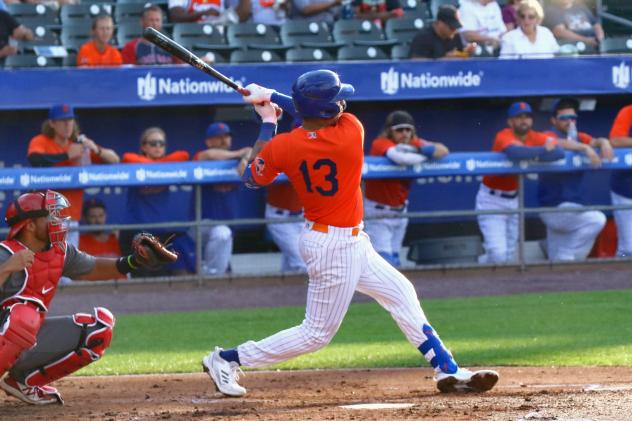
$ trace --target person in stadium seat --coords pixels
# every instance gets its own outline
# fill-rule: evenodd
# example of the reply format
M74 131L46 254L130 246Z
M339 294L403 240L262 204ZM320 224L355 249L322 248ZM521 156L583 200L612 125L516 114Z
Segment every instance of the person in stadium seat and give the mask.
M168 5L170 18L171 22L177 23L182 22L197 22L204 23L225 24L236 23L240 20L233 8L229 8L225 0L169 0Z
M173 221L173 217L166 212L166 205L170 200L171 193L168 185L129 187L128 191L126 213L129 223L139 224L146 223L159 223ZM173 275L183 275L189 273L195 273L195 244L184 228L170 229L161 228L157 229L153 228L148 230L157 235L166 242L171 236L175 235L172 242L173 249L179 254L178 260L159 271L135 270L131 272L133 277L143 277ZM183 150L179 150L166 154L167 138L165 132L159 127L149 127L142 132L140 139L140 153L123 153L122 163L145 164L152 164L189 161L189 153ZM131 238L139 231L125 230L120 235L120 243L122 251L127 253Z
M82 134L76 121L73 107L67 104L56 104L49 109L48 118L43 124L41 133L31 139L28 148L28 162L34 167L85 166L95 164L115 164L121 160L114 150L100 146L93 140ZM74 189L70 190L59 190L70 202L71 229L68 234L67 242L77 247L79 243L79 233L72 227L77 227L82 216L83 194L83 189Z
M285 23L289 14L290 0L267 0L263 1L251 0L229 0L229 6L233 8L237 14L240 22L250 22L276 26L279 27Z
M507 33L502 37L500 55L501 58L552 58L559 50L559 46L553 34L548 28L541 26L544 16L543 8L537 0L523 0L518 7L518 28Z
M453 5L444 5L439 8L436 19L430 26L426 26L417 33L411 42L409 54L409 58L414 59L464 58L469 56L475 48L474 44L465 45L458 33L458 31L462 26L458 16L458 11Z
M341 12L343 0L292 0L291 13L291 18L294 20L306 20L316 22L325 22L329 24L332 24L341 17Z
M10 40L33 40L34 38L33 32L28 28L21 24L10 14L4 10L0 10L0 59L9 56L17 54L17 46Z
M89 41L82 45L77 56L77 66L118 66L123 64L122 56L118 49L112 46L111 42L114 32L113 18L105 13L94 18L92 25L92 40Z
M544 25L551 29L556 38L561 42L582 42L589 46L596 48L605 36L603 28L598 19L589 8L582 4L578 4L575 0L552 0L552 2L546 10L546 19Z
M518 7L522 0L508 0L502 7L501 9L503 21L508 31L514 30L518 26L517 21L517 11Z
M127 42L122 51L123 64L150 65L176 64L181 62L170 54L159 47L141 37L140 37ZM156 5L151 5L144 9L140 19L140 24L143 30L150 27L160 31L162 30L163 18L163 13L161 8Z
M462 23L461 34L466 41L471 42L490 47L494 50L500 49L500 39L507 29L503 21L501 9L496 0L462 0L459 10L460 16L460 22Z
M237 171L243 171L252 148L246 147L231 151L232 141L231 128L224 122L215 122L208 126L205 135L205 149L198 152L193 157L193 161L206 161L239 159L237 166ZM233 245L233 236L231 228L227 225L215 225L206 228L203 236L205 244L203 258L203 272L207 274L221 274L230 271L230 261ZM208 184L202 187L202 218L213 220L226 220L238 218L237 213L240 207L238 193L241 183Z
M353 0L352 3L356 19L364 19L373 21L380 27L384 26L387 20L394 18L400 18L404 16L404 12L400 0L381 0L377 1L371 0Z

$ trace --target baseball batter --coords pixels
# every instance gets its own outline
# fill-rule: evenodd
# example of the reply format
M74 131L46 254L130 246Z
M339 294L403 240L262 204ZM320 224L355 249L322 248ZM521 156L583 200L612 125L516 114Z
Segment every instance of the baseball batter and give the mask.
M140 235L134 240L134 254L117 259L93 257L80 251L66 241L69 219L69 202L62 194L50 190L43 193L27 193L20 196L6 209L6 221L10 229L7 240L0 242L0 389L28 404L43 405L63 402L60 392L49 384L98 360L110 345L115 319L110 311L102 307L96 307L93 314L78 313L73 315L47 318L46 314L62 275L82 280L114 279L138 266L154 266L174 261L177 256L166 249L149 234ZM153 250L152 258L147 258L149 249Z
M244 396L247 390L237 383L239 366L260 367L281 362L300 355L318 350L330 342L341 324L356 290L372 297L391 314L411 344L421 352L434 369L438 388L443 392L466 390L487 391L498 381L498 374L490 369L474 372L459 367L429 323L421 307L414 288L408 280L373 249L368 236L363 230L363 209L360 185L363 162L364 127L353 114L345 113L346 100L354 94L353 86L341 82L337 74L328 70L316 70L301 75L292 85L292 98L295 109L303 119L302 126L275 136L277 116L272 100L282 104L283 96L255 85L245 87L252 93L244 99L255 104L256 111L262 118L261 130L253 151L255 159L242 176L246 184L254 188L269 184L282 172L286 174L303 203L306 222L300 238L300 251L308 269L309 281L305 318L300 325L284 330L259 341L248 341L232 349L224 350L218 347L203 359L203 366L220 392L229 396Z
M516 102L509 107L507 115L507 127L496 134L492 150L496 152L504 152L510 160L530 160L553 161L564 157L563 151L556 143L555 139L536 131L532 130L533 124L532 110L529 104L525 102ZM518 237L518 216L515 212L514 213L482 214L477 217L480 229L483 235L483 243L485 254L479 257L479 263L507 263L515 260ZM518 209L518 177L514 175L486 175L483 179L476 197L476 210L492 210L509 211Z
M366 231L369 235L374 248L387 261L396 267L401 266L400 253L409 219L401 217L407 210L408 198L413 179L384 179L380 180L366 180L365 185L365 192L364 211L366 216L383 218L367 220ZM385 156L395 163L401 165L417 165L429 159L441 158L449 153L448 148L443 144L422 139L417 136L413 117L407 111L394 111L388 115L380 136L373 141L371 146L370 155L377 156Z
M632 104L622 108L617 115L613 123L610 133L610 140L614 148L628 148L632 147ZM626 210L617 210L613 211L614 218L617 228L617 236L618 240L617 251L617 256L632 256L632 210L628 209ZM613 205L632 205L632 171L613 171L611 178L611 199Z

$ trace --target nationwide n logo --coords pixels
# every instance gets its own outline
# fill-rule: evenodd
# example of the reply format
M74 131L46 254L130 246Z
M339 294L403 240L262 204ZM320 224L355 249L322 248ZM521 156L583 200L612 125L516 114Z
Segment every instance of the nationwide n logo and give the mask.
M87 171L81 171L78 176L78 179L81 184L87 184L89 181L89 176Z
M139 181L145 181L146 177L146 170L141 168L136 171L136 179Z
M390 95L394 95L398 92L399 88L399 72L395 71L393 67L389 67L391 68L386 72L381 72L380 79L381 89L384 94Z
M149 101L154 100L157 94L157 79L151 75L151 72L149 72L143 77L139 77L137 80L137 91L138 97L142 100Z
M627 166L632 166L632 154L628 153L624 155L624 161Z
M195 167L193 171L193 175L195 179L200 180L202 180L204 177L204 171L202 167Z
M25 187L29 186L30 182L30 178L29 174L24 174L20 175L20 184Z
M476 168L476 163L475 159L468 159L466 162L466 169L469 171L474 171Z
M630 66L626 65L623 61L617 66L613 66L612 71L612 82L615 87L622 89L628 88L630 84L631 74Z

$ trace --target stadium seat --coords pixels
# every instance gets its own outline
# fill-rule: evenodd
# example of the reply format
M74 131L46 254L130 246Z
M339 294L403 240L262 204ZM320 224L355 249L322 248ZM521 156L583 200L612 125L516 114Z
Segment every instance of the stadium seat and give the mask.
M577 55L594 55L599 53L598 48L588 45L581 41L577 42L571 41L566 42L562 41L557 41L560 45L560 51L563 53L565 49L569 49L566 51L571 51L573 47ZM571 54L561 54L564 55L573 55Z
M226 40L224 36L224 27L216 25L195 23L178 23L173 25L173 39L181 44L186 48L190 48L195 44L201 44L222 45L227 46Z
M238 23L227 26L226 37L230 46L241 48L273 50L284 50L289 48L280 44L280 40L277 31L274 27L268 25L252 23Z
M62 66L65 67L76 67L77 63L77 54L73 53L69 53L67 56L62 59Z
M59 45L59 39L56 33L49 29L48 28L40 26L33 29L35 37L33 41L18 41L18 48L23 51L32 51L35 46L50 46Z
M192 51L195 55L203 59L206 58L210 59L213 63L226 63L229 61L226 57L227 52L193 48Z
M405 17L398 19L390 19L386 21L385 30L386 38L390 40L396 40L401 43L411 42L414 37L425 25L424 19L417 17Z
M59 65L58 60L35 55L36 54L21 54L9 56L5 58L5 68L26 68L49 67L55 67Z
M289 20L280 27L280 37L282 44L291 47L300 47L304 42L321 43L329 43L333 42L329 28L325 22L316 22L294 21Z
M459 0L430 0L430 10L433 18L436 18L438 10L442 5L450 4L458 8L459 4Z
M102 14L112 15L112 6L109 4L70 4L62 7L60 13L61 22L64 27L69 24L86 23L90 23L95 16Z
M410 45L408 44L398 44L393 47L391 51L391 57L393 60L397 60L408 59L409 55Z
M341 61L368 60L388 60L389 58L382 49L372 46L343 46L338 52L337 60Z
M125 44L134 39L142 36L142 29L138 22L127 21L118 25L116 31L116 35L117 45L122 48Z
M326 50L317 48L291 48L286 53L286 62L307 62L330 61L335 61L333 56Z
M403 7L405 13L404 17L419 18L424 20L428 20L432 19L432 15L428 3L423 0L402 0L401 3ZM394 19L390 19L386 21L388 22Z
M499 50L495 51L494 50L492 46L484 45L477 45L473 52L472 57L481 58L495 58L497 57L497 53L499 53Z
M61 44L71 51L77 51L86 42L90 40L91 36L91 22L85 22L79 23L74 21L72 24L66 24L62 27L61 36Z
M50 23L50 25L58 24L59 23L57 15L57 11L42 4L17 3L15 4L7 4L7 11L21 23L25 18L38 18Z
M602 54L632 54L632 37L628 36L620 36L618 37L613 37L605 38L601 43L599 49Z
M374 22L367 20L339 20L334 23L332 32L334 40L349 45L356 44L357 46L361 42L380 42L385 40L382 30Z
M121 3L116 5L114 12L114 18L117 25L123 24L129 22L134 22L138 26L142 14L146 6L146 3Z
M277 52L269 50L239 50L232 51L230 58L230 62L235 64L242 63L260 63L279 62L283 61L281 57Z

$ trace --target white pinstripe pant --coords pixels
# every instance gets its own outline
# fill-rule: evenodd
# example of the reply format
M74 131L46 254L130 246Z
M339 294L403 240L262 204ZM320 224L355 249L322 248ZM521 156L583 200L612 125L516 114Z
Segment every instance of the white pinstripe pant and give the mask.
M249 341L237 347L241 365L248 367L260 367L281 362L303 354L316 351L329 343L339 328L356 290L372 297L390 313L411 344L416 348L426 339L421 326L428 323L413 286L408 279L383 259L372 247L368 235L362 231L356 236L352 236L352 228L341 228L329 227L328 234L310 230L311 225L308 221L300 237L300 252L307 266L309 278L306 313L303 322L299 325L282 331L259 341Z

